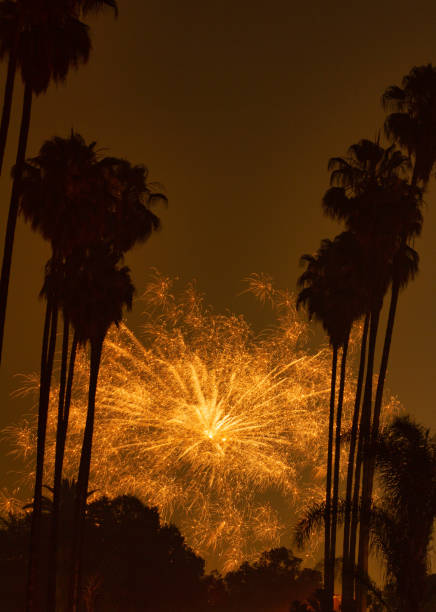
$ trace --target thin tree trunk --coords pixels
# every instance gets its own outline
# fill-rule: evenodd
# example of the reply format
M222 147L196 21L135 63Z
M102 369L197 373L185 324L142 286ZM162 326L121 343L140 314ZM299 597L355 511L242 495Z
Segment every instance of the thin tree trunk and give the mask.
M7 74L4 96L1 122L0 129L0 176L2 171L5 150L9 126L13 95L15 77L17 60L18 34L15 38L14 45L9 55Z
M346 365L349 339L349 335L343 344L343 348L341 362L340 381L337 406L336 419L335 453L334 460L333 492L332 507L332 517L330 550L331 560L331 585L330 587L332 595L334 594L336 547L337 516L338 512L339 480L340 459L341 429L342 412L344 391L346 375Z
M32 104L32 91L30 86L26 85L24 91L23 107L19 140L13 184L5 238L1 277L0 282L0 363L1 365L2 352L8 293L14 238L19 205L19 192L21 176L26 154L26 150L29 130Z
M372 432L372 443L375 444L378 436L381 410L383 398L384 384L386 376L393 331L400 288L398 280L395 277L392 286L390 306L381 362L374 406L374 412ZM374 461L372 461L372 474L373 476ZM370 485L372 494L372 478L371 476Z
M328 438L327 461L326 488L325 523L324 561L324 587L326 599L326 609L331 610L333 603L333 599L331 589L331 499L332 470L333 435L334 423L335 401L336 374L337 366L338 347L334 346L332 353L331 391L330 396L330 404L329 425Z
M362 437L361 451L361 466L363 467L364 475L362 482L362 496L360 512L359 546L358 567L358 574L364 576L368 574L368 548L366 544L369 542L369 526L370 500L366 497L363 484L369 458L371 452L370 435L371 416L372 410L373 380L376 342L381 308L377 308L371 315L370 333L366 379L360 429ZM357 612L366 612L367 588L362 582L357 581L356 585L357 597ZM349 560L353 563L353 557Z
M372 495L375 461L374 453L375 443L378 436L380 416L383 394L384 384L386 375L395 317L399 291L399 286L398 282L394 281L392 288L391 300L379 374L374 405L374 411L372 427L368 433L368 451L365 458L362 483L362 510L365 520L361 520L359 543L359 563L361 571L367 574L368 570L369 540L369 515ZM362 588L362 599L360 603L360 609L362 612L366 610L366 590Z
M54 500L57 504L58 514L60 513L61 504L62 478L63 465L70 410L75 364L78 343L77 334L74 333L71 347L66 388L61 434L59 439L59 443L56 447L55 472ZM72 548L68 546L62 560L62 566L57 568L60 573L62 582L60 586L60 593L62 600L61 609L67 609L68 599L69 579L71 575L71 562ZM58 540L56 543L56 556L58 553ZM55 536L59 538L59 526ZM58 492L56 497L56 488ZM59 561L58 555L56 560Z
M85 533L85 520L86 506L91 460L95 410L95 402L98 378L103 342L102 338L91 341L90 374L87 417L86 422L81 453L77 486L77 492L75 518L74 539L73 548L74 546L72 570L72 586L71 593L72 599L71 612L77 612L80 604L81 575L84 537Z
M342 580L342 607L344 612L351 612L351 608L354 597L353 580L354 568L350 563L350 535L351 509L353 485L353 477L358 428L365 367L367 341L369 325L369 315L367 314L365 319L361 342L361 347L359 367L351 434L347 473L344 525L343 557Z
M44 329L41 365L37 439L36 468L31 528L29 562L26 601L26 612L35 612L40 611L40 593L39 576L42 503L42 490L44 467L45 444L51 380L56 343L57 325L57 307L52 303L47 303L46 318ZM48 350L47 345L48 336L50 336L48 343ZM50 329L48 334L48 324Z
M50 544L48 562L48 575L47 612L55 612L56 604L56 586L57 564L57 548L59 517L60 489L61 485L62 469L59 471L59 459L60 449L62 442L62 436L64 417L65 389L66 385L69 337L69 324L68 317L64 316L62 349L60 379L59 390L57 423L54 478L53 491L53 507L51 521Z

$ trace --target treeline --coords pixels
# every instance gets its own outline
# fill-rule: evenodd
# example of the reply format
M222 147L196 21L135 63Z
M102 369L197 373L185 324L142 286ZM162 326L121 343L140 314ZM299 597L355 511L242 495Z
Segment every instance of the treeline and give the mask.
M301 561L284 547L264 552L256 563L245 563L238 569L223 577L216 573L205 574L205 562L186 545L182 536L174 525L161 525L157 510L144 505L135 497L121 496L111 499L103 497L88 503L86 516L82 574L83 595L79 610L109 612L184 612L265 611L288 612L294 601L302 602L313 596L321 586L321 575L318 571L301 568ZM25 589L31 514L10 515L0 530L0 591L2 607L11 612L23 610L25 603ZM64 480L62 490L62 519L59 538L57 609L66 610L68 605L69 560L73 542L73 532L75 485ZM50 540L50 516L53 511L53 498L43 497L42 538L47 545ZM48 573L44 570L40 577L42 584L48 585ZM41 568L47 568L46 557L41 560ZM49 547L43 546L46 556ZM41 605L44 610L45 601L41 599Z

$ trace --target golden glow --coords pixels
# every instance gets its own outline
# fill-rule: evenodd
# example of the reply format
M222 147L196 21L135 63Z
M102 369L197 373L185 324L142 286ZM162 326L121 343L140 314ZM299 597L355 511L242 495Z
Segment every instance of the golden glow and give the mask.
M291 543L292 518L310 501L322 498L325 469L330 381L330 350L326 348L310 353L308 349L308 327L296 314L294 298L288 292L275 290L268 277L250 276L250 288L259 298L270 300L277 316L276 326L256 336L243 317L232 314L219 315L207 308L191 283L176 294L173 280L156 274L145 291L146 320L141 341L124 325L110 331L105 343L99 379L90 489L108 495L133 493L148 504L157 506L164 521L176 523L191 546L212 564L227 570L271 547ZM83 353L78 356L64 471L70 478L76 474L86 410L89 365ZM53 470L54 458L55 422L57 389L52 393L52 407L48 427L47 474ZM27 455L32 447L33 424L26 424L15 429L15 442ZM351 376L344 410L344 429L348 428L353 385Z

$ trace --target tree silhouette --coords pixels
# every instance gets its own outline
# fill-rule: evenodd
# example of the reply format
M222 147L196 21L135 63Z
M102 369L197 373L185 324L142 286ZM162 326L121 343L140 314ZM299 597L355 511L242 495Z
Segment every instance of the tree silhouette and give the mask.
M80 20L79 16L106 6L116 7L116 0L15 0L17 1L4 0L0 5L0 57L9 56L7 83L0 132L0 163L2 160L7 136L16 68L19 67L24 85L24 96L20 131L6 231L0 285L0 364L1 360L8 293L14 239L18 210L18 204L21 175L25 159L31 114L32 98L45 92L51 82L64 82L71 68L77 68L88 61L91 45L88 26Z
M419 185L426 187L436 160L436 68L430 64L411 68L409 73L402 78L402 87L396 86L391 86L387 88L382 97L382 103L385 109L394 111L386 118L385 127L386 135L406 150L413 161L412 186Z
M111 266L136 243L146 240L159 225L159 218L148 208L156 201L166 201L165 196L154 191L147 181L147 169L143 166L132 166L129 162L115 158L99 158L95 150L95 143L87 144L81 136L73 132L68 139L57 137L44 143L38 155L25 163L20 189L20 204L22 212L34 229L50 242L53 254L50 267L50 282L56 289L56 298L46 305L54 314L61 307L64 323L61 364L54 485L54 502L51 564L52 570L49 583L49 610L53 609L55 597L56 539L60 485L73 377L75 353L79 339L79 331L75 328L68 367L69 330L74 310L82 288L76 276L85 256L89 261L96 252L96 245L100 245L100 261L103 250L111 260ZM45 434L37 440L41 448L37 465L38 487L35 491L35 501L41 494ZM46 421L50 384L46 385L45 403L40 408L42 422ZM42 381L46 370L41 370ZM35 511L34 520L40 515Z
M266 612L270 610L289 610L290 605L296 600L308 600L321 585L321 576L318 571L307 569L301 569L302 560L294 556L291 551L283 547L264 552L254 564L243 563L238 570L228 573L224 579L228 594L228 598L223 610L243 612L254 610L261 612Z
M68 33L78 39L77 23L81 16L85 17L90 12L98 12L109 6L117 13L117 6L115 0L49 0L3 0L0 4L0 59L8 58L8 66L0 130L0 175L2 169L4 154L8 132L14 85L17 67L21 70L25 83L34 70L39 71L38 88L33 92L37 94L45 91L52 80L56 82L65 80L70 60L65 54L66 46L60 47L61 41L56 39L56 35ZM39 49L42 56L35 58L30 55ZM73 65L77 65L83 58L72 58ZM51 38L46 37L48 30L52 31Z
M436 515L436 440L430 438L430 431L413 422L408 416L396 419L379 437L375 446L377 472L383 492L380 504L374 505L371 512L371 532L374 545L380 550L385 558L388 578L387 589L390 595L392 609L398 612L421 611L423 607L426 594L426 587L429 547Z
M87 609L86 605L91 603L95 612L138 612L146 610L152 612L191 612L218 609L208 602L211 577L204 576L204 561L188 548L181 534L175 526L161 524L157 510L146 506L136 498L125 495L110 499L101 497L87 503L85 531L83 575L84 588L81 603L81 610ZM0 528L0 590L2 603L9 612L18 612L23 609L26 559L28 551L27 542L30 526L30 513L23 516L9 516ZM62 481L60 545L60 571L62 583L68 572L69 554L72 544L76 486L74 482ZM43 505L43 537L48 540L50 528L50 515L53 509L53 501L46 496ZM65 611L67 603L65 599L66 588L58 592L57 609ZM219 583L224 587L220 578Z
M47 264L45 281L40 295L46 299L46 311L42 343L40 374L40 387L38 411L36 467L33 501L33 509L31 522L29 566L26 606L30 609L39 609L39 580L38 575L40 563L41 543L42 495L45 443L50 389L56 343L58 316L57 305L59 285L57 281L58 272L56 263L52 260Z
M375 459L378 484L378 501L371 505L369 513L369 527L372 545L380 552L386 565L387 582L383 593L374 585L368 575L356 570L356 580L365 585L388 612L405 612L426 610L427 602L433 597L430 578L427 574L429 549L436 515L436 440L428 430L412 421L407 415L397 418L381 432L372 450ZM309 507L296 528L297 545L302 546L313 533L322 526L325 509L325 503ZM339 521L343 522L345 515L345 501L339 505Z
M326 604L328 611L332 607L334 583L334 569L336 541L336 531L339 483L340 444L342 409L345 381L347 352L349 337L353 323L361 316L364 304L358 270L362 263L360 246L352 232L344 232L333 241L323 240L320 248L315 256L306 255L302 257L302 262L307 262L307 268L298 280L298 284L303 287L298 296L297 305L305 304L310 318L314 317L321 322L328 335L332 349L332 366L327 464L325 519L325 536L324 579L326 595ZM337 360L339 348L342 348L341 370L336 415L335 453L333 463L333 434L335 411L335 394ZM333 494L331 489L333 479Z
M365 382L355 470L352 519L347 515L344 543L343 605L345 609L351 604L352 592L351 584L356 545L357 511L362 460L364 464L362 512L367 515L370 502L373 470L369 457L370 435L377 436L382 397L399 289L417 272L418 255L405 243L409 238L419 234L422 223L420 190L408 184L405 173L409 166L407 158L392 146L385 149L377 142L362 140L349 148L347 158L332 158L329 163L333 187L328 190L323 200L323 208L327 215L344 222L349 230L354 232L363 249L367 273L362 279L366 294L367 314L369 322L369 341ZM380 314L384 297L390 283L392 283L391 305L378 381L373 423L371 419L373 390L372 385L376 344ZM367 521L361 521L359 561L362 571L367 572L368 533ZM356 443L352 439L349 461L350 466ZM354 420L359 409L360 399L356 393L355 413ZM350 474L347 480L349 496L352 483Z

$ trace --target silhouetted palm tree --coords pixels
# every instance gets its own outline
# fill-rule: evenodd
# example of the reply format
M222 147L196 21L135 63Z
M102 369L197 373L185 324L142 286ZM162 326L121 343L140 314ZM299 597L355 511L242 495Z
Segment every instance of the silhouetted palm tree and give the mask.
M56 343L58 315L58 310L56 306L59 284L56 277L58 272L54 261L50 261L46 267L46 275L41 295L46 301L46 311L42 345L40 375L40 386L38 415L37 438L36 468L33 501L33 509L31 523L29 569L26 600L28 609L39 609L39 598L38 577L40 550L42 506L42 497L43 475L46 432L50 389Z
M75 283L70 286L76 298L69 314L71 322L76 332L79 343L83 344L90 343L90 373L87 415L79 467L77 499L75 517L74 546L72 580L72 609L77 610L80 588L80 569L83 541L84 517L90 470L95 410L95 400L98 376L104 339L110 326L121 322L124 306L130 309L134 289L127 267L117 268L117 257L110 254L105 247L96 249L86 257L79 256L73 260L76 268Z
M407 150L414 163L412 186L419 184L425 189L436 161L436 68L430 64L413 67L409 73L403 77L402 86L389 86L382 96L382 101L384 108L394 110L387 118L385 122L385 129L387 136Z
M420 612L425 597L429 547L436 515L436 440L431 438L428 430L412 421L407 416L396 419L379 438L375 447L377 471L382 489L381 503L371 509L371 531L374 544L382 553L386 562L388 585L388 590L392 598L392 608L398 612Z
M4 0L0 5L0 32L1 36L0 57L7 55L9 59L7 83L0 134L0 154L3 158L9 120L15 71L19 66L24 84L23 106L19 139L5 239L0 286L0 364L1 360L7 301L13 246L18 209L19 185L26 152L33 95L38 95L46 91L51 82L63 82L71 68L87 62L89 57L91 46L88 27L77 17L92 10L97 10L107 5L116 8L116 2L111 0L32 0Z
M8 132L14 85L17 67L25 71L23 75L33 71L33 66L41 68L41 64L47 60L49 55L56 53L58 49L53 50L48 48L50 41L46 36L48 28L61 30L61 35L67 32L74 33L72 21L86 15L91 12L97 12L107 7L112 7L117 13L117 6L115 0L1 0L0 5L0 59L8 57L8 66L0 130L0 175L2 169L4 154ZM55 64L52 57L49 61L55 69L51 75L45 77L47 83L44 87L42 78L40 82L41 90L33 93L41 93L48 87L48 83L52 80L56 81L65 79L67 66L64 61L62 66L62 58ZM37 53L41 55L39 59L31 57L31 53ZM70 22L67 28L62 23L65 19ZM33 30L33 34L29 36L29 30ZM31 62L32 66L25 66ZM47 72L47 66L43 71ZM56 41L58 46L60 41Z
M347 470L346 488L344 516L343 551L342 574L342 606L345 612L352 602L354 594L353 584L354 552L352 557L353 563L350 563L350 542L351 520L351 510L353 487L353 481L356 449L362 394L364 379L370 315L367 311L365 319L362 333L359 366L351 430L350 435L350 443Z
M379 436L373 448L379 487L379 500L370 507L369 527L373 546L383 555L386 566L386 578L385 593L376 593L377 597L390 612L420 612L423 608L425 599L429 549L436 516L436 437L430 437L430 432L406 416L396 418ZM303 545L313 532L321 527L325 510L325 504L317 504L308 509L296 528L296 539L299 546ZM357 580L373 590L372 582L366 574L356 573ZM341 523L344 518L345 502L339 505L339 519Z
M61 308L64 321L63 344L61 363L54 484L54 504L52 538L51 567L49 574L49 610L53 609L55 599L56 541L58 518L59 495L73 377L75 355L78 341L77 332L73 336L69 365L67 359L69 342L70 312L79 297L69 287L75 280L77 257L99 243L105 245L117 260L136 243L146 240L154 230L159 229L159 219L148 207L157 201L167 201L164 195L153 190L153 186L147 183L148 170L143 166L132 166L129 162L115 158L104 158L100 160L95 150L95 143L87 144L80 135L73 133L66 139L57 137L44 143L38 156L31 159L24 166L20 189L20 203L22 212L33 228L51 243L57 274L57 301L50 306L54 310ZM48 410L48 399L43 410ZM46 441L40 440L43 448ZM39 458L43 462L43 452Z
M160 225L159 219L150 208L154 203L167 201L166 196L155 190L155 185L148 183L148 169L142 165L133 166L128 161L112 157L99 158L94 141L88 145L80 134L72 132L69 138L56 137L45 142L40 149L39 155L28 160L23 169L20 191L20 209L33 228L51 243L54 256L60 258L66 257L87 245L92 246L99 242L110 243L112 251L120 257L134 245L145 241Z
M50 282L56 291L47 307L57 316L58 309L64 305L64 286L67 279L64 263L64 259L73 247L79 247L80 243L91 232L91 240L96 238L95 219L91 219L91 215L95 208L89 194L94 186L95 180L89 184L96 175L94 168L98 163L93 144L87 146L80 136L73 134L69 139L56 138L52 141L48 141L41 147L40 154L25 164L20 189L20 206L26 220L30 221L32 228L40 232L44 238L50 241L53 253L50 268ZM68 315L64 315L63 348L61 361L60 388L58 410L57 443L55 466L54 503L52 545L55 555L59 497L63 452L65 443L68 409L64 410L64 399L67 363L69 326ZM32 524L40 522L40 504L45 442L45 432L43 437L38 436L38 443L42 449L37 459L37 473L42 476L36 479L35 494L35 510L32 517ZM38 542L39 529L31 542L29 590L37 588ZM50 388L49 384L39 409L39 420L46 421ZM71 395L71 388L76 344L73 340L72 353L73 360L70 359L69 396ZM41 369L41 381L45 380L45 372ZM50 585L55 580L55 576L50 575ZM87 218L82 212L87 209ZM52 574L55 571L53 559Z
M420 207L422 193L415 187L411 187L402 176L408 166L407 159L392 146L385 149L379 143L363 140L349 148L348 158L332 158L328 166L332 170L331 181L337 185L328 190L323 201L324 210L329 216L344 221L347 227L355 233L365 253L368 273L364 283L367 294L367 312L370 323L368 358L354 484L354 509L351 530L348 525L347 517L345 545L350 547L349 552L345 551L344 606L348 607L351 590L349 582L353 573L347 562L354 563L357 522L357 507L362 459L369 456L368 450L370 443L372 396L372 383L376 342L380 313L384 297L390 282L393 289L389 321L378 383L378 388L382 391L385 377L396 304L398 296L398 286L395 281L396 275L404 277L404 273L396 272L400 261L405 259L398 254L404 250L404 240L419 234L422 222ZM367 572L367 521L361 520L360 560L362 572ZM364 500L362 512L369 508L370 501L371 464L366 458L364 478ZM381 400L377 405L378 415L381 407ZM348 532L352 532L348 544ZM375 423L378 429L378 416Z
M345 232L332 241L324 240L316 256L304 255L301 261L307 263L307 268L298 280L298 284L303 287L299 294L297 305L303 304L308 310L309 318L313 317L320 321L327 333L333 350L328 444L325 515L325 537L324 578L328 610L332 605L334 582L334 571L339 480L340 444L342 409L344 391L348 342L353 322L362 315L362 302L358 278L357 268L360 255L360 246L351 232ZM341 370L336 417L335 454L333 463L333 434L335 411L335 393L338 350L342 348Z

